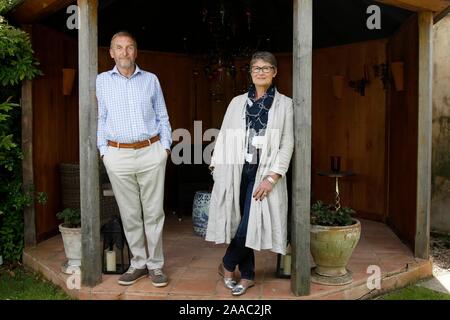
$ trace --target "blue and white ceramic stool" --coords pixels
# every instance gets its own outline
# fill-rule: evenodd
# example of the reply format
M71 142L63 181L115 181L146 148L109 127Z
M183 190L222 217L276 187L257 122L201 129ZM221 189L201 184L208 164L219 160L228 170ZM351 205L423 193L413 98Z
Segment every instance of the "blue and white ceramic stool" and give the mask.
M209 212L209 208L211 193L207 191L197 191L194 196L192 216L193 225L194 233L202 237L205 237L208 220Z

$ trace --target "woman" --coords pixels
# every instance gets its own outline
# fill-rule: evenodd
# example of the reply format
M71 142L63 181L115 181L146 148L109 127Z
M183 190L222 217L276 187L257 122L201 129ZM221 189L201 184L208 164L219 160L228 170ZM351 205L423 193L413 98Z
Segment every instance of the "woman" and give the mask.
M225 286L231 290L232 295L241 295L254 285L255 267L254 250L268 249L277 253L285 254L287 237L287 188L285 174L288 169L294 146L292 100L277 91L273 81L277 74L277 63L275 57L270 52L257 52L251 57L250 70L253 83L247 93L233 98L225 114L220 132L217 138L210 166L215 181L211 196L206 240L218 243L230 243L219 267L219 272ZM238 265L242 279L237 284L234 272Z

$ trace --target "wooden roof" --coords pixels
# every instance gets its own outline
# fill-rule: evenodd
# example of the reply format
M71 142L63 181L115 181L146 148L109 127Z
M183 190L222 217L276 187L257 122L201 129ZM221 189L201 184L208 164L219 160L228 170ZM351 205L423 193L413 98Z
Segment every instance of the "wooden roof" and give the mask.
M450 6L450 0L375 0L375 1L389 5L398 7L412 11L431 11L435 13L435 14L439 14Z
M11 14L12 18L19 23L24 24L29 24L44 18L49 15L71 4L76 4L76 0L23 0L13 11ZM377 2L406 9L413 11L431 11L438 15L446 11L448 12L450 5L450 0L376 0Z
M34 22L38 21L54 13L71 4L76 4L76 0L22 0L12 11L10 15L17 22L21 24L30 24Z

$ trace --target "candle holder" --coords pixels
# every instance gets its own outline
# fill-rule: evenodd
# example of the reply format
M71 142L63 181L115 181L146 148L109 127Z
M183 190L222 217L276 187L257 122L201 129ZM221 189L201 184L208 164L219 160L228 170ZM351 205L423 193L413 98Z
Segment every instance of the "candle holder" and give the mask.
M289 243L286 250L286 255L277 254L277 267L276 274L278 278L290 278L291 276L291 256L292 258L291 251L291 247Z
M330 168L332 172L337 173L335 172L340 172L341 168L341 157L339 156L331 156L330 159L331 164L331 168Z
M130 267L130 252L123 230L120 218L116 216L112 218L109 222L103 225L101 229L101 233L103 240L103 246L102 269L103 273L108 274L122 274Z

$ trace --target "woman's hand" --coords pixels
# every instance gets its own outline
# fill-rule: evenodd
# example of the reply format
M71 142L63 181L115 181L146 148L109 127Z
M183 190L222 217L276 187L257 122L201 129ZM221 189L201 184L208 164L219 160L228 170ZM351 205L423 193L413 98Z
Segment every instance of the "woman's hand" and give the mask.
M255 192L253 195L254 199L262 201L265 197L267 197L269 193L273 190L273 186L272 185L267 179L263 179L255 191Z
M269 175L273 183L272 183L266 178L263 179L255 191L253 195L254 198L261 201L272 191L274 186L278 180L278 179L282 176L278 174L270 171Z

